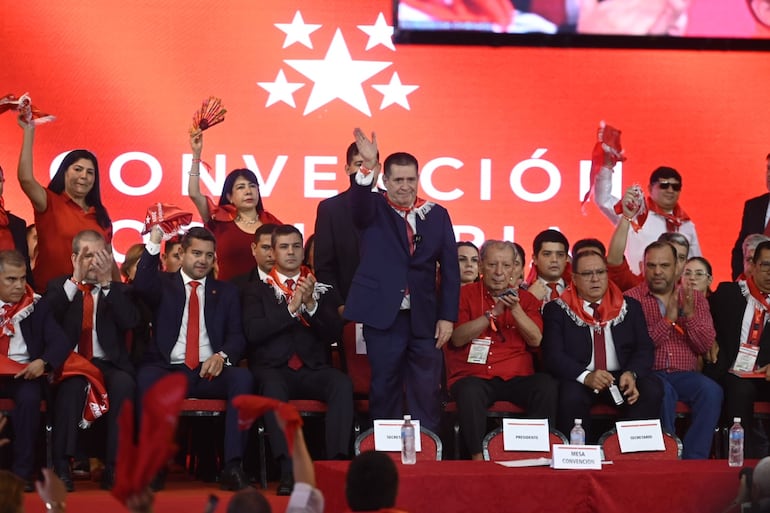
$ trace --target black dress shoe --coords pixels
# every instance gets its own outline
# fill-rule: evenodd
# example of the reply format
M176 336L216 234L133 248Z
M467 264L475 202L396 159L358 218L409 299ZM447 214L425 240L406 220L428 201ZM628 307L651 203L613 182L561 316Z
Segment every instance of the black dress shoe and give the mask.
M239 465L234 465L226 468L222 472L220 478L220 489L228 491L237 491L245 488L249 486L249 482L242 469Z
M281 496L288 496L292 493L294 485L294 479L292 475L283 475L280 480L277 488L276 495Z
M61 463L55 464L54 469L55 474L58 476L63 483L68 493L74 491L74 485L73 481L72 476L68 462Z
M115 474L113 465L108 464L103 468L100 484L100 488L103 490L111 490L114 485Z

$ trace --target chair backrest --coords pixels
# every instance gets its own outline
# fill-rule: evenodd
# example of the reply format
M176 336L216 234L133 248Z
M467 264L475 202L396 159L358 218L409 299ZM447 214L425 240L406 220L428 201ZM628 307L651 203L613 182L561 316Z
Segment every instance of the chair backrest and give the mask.
M421 444L421 451L416 453L416 457L417 461L429 461L442 459L443 445L441 439L433 432L427 428L421 426L420 430ZM375 450L374 435L374 429L370 428L357 436L354 445L355 456L367 450ZM401 455L400 451L387 451L387 454L397 462L401 462Z
M616 427L605 433L601 436L598 443L602 448L605 460L674 460L681 459L682 449L682 441L675 435L663 430L664 451L651 451L627 453L621 453Z
M508 451L504 450L503 435L503 428L499 427L487 434L482 442L482 451L484 460L491 461L503 461L529 459L544 457L550 459L551 451ZM550 446L557 444L565 444L568 442L566 437L556 429L551 429L549 433Z
M356 397L368 397L371 379L371 368L367 354L356 354L356 323L352 322L348 322L343 329L343 339L342 344L347 372L352 382L354 395Z

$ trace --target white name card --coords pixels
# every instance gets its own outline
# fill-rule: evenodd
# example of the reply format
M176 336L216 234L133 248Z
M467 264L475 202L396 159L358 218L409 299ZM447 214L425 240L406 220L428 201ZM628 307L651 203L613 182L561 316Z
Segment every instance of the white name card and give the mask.
M601 447L594 445L574 445L558 444L553 446L553 469L602 469L602 464Z
M665 451L665 446L660 422L659 418L650 420L624 421L616 422L616 427L618 435L618 440L621 452L626 453L648 451Z
M396 419L394 420L374 420L374 439L376 451L386 451L401 452L402 447L401 440L401 428L404 422L403 420ZM420 421L412 418L411 422L414 426L415 430L415 448L416 452L421 452Z
M535 451L550 452L549 426L547 419L503 419L503 445L505 451Z

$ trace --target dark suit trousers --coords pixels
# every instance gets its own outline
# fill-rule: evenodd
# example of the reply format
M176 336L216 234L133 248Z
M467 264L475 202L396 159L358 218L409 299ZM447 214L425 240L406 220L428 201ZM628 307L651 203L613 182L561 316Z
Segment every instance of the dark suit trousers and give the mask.
M555 426L557 406L558 382L548 374L538 373L528 376L520 376L505 380L498 377L487 379L471 376L462 378L453 384L451 392L457 403L459 424L465 444L471 455L482 453L482 442L486 433L487 417L487 409L496 401L508 401L526 409L529 418L548 418L550 426Z
M371 419L399 419L405 414L403 391L406 390L406 399L411 417L421 421L421 425L435 432L439 430L441 412L440 393L440 386L443 361L443 352L435 347L435 339L415 338L411 332L410 310L401 310L397 316L393 325L387 330L381 330L368 326L364 326L364 337L366 341L368 357L371 365L370 412Z
M191 370L183 364L175 365L168 365L161 363L150 363L139 368L137 375L137 384L138 392L137 411L141 406L141 398L154 383L164 376L172 372L183 372L188 379L188 397L215 399L227 399L227 407L225 415L225 433L224 438L225 464L242 459L248 431L239 431L237 410L232 404L232 397L243 394L253 394L253 378L247 369L229 366L224 368L221 374L211 381L200 377L200 364L196 369Z
M601 403L616 406L608 390L595 394L592 389L576 381L560 381L559 388L559 408L557 418L557 429L568 437L576 418L582 419L582 424L586 432L586 443L595 443L601 434L592 432L592 423L590 415L590 409L594 404ZM618 407L624 420L656 419L660 418L663 390L662 384L657 376L652 374L638 378L636 385L639 392L639 398L635 404L629 405L625 402ZM612 372L617 385L621 372Z
M349 456L353 419L353 397L352 384L348 376L332 367L314 370L304 367L295 371L287 367L279 369L252 367L259 394L286 402L291 399L312 399L326 402L328 409L325 420L326 456L331 459ZM272 453L276 458L288 460L288 452L284 434L278 426L273 413L268 413L264 419Z
M11 421L14 432L14 438L11 445L13 453L12 471L22 479L29 480L34 477L35 450L40 433L40 404L45 384L45 377L34 380L26 380L7 378L0 381L0 395L13 399L15 406L11 416Z
M76 455L79 422L81 421L85 404L87 380L82 377L72 377L61 382L57 387L54 405L52 444L52 453L55 462ZM105 416L104 420L107 424L106 457L106 464L114 464L117 450L118 438L118 421L120 410L126 400L134 401L136 384L133 375L117 367L108 361L94 358L90 361L103 373L109 400L109 409Z
M767 455L759 453L759 449L756 445L755 437L753 432L754 406L754 401L770 401L770 382L760 379L751 379L741 378L729 373L723 377L721 383L724 389L724 411L729 426L731 426L733 417L741 417L741 423L744 428L745 444L745 453L747 458L760 458Z

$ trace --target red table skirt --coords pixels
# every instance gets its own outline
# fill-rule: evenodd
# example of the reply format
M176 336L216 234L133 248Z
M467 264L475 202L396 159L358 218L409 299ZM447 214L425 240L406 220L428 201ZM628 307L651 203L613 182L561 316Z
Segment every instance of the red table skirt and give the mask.
M507 468L492 462L456 461L419 462L415 465L398 465L400 482L396 506L411 513L424 513L591 512L651 513L662 512L720 513L733 501L738 489L738 469L729 467L726 460L681 461L626 461L605 465L602 470L554 470L547 467ZM348 462L334 461L320 461L315 463L317 483L326 498L326 513L344 512L346 508L344 489Z

